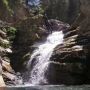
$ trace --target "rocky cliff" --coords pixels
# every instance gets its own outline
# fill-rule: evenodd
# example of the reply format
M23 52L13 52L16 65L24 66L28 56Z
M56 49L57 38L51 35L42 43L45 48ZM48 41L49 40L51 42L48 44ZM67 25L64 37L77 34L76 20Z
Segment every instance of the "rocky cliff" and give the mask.
M7 81L9 81L14 84L13 80L15 80L15 77L14 72L11 67L12 66L13 67L15 71L23 71L25 64L26 61L29 60L31 52L37 46L31 46L35 43L40 40L43 40L48 34L48 33L42 19L42 15L40 14L30 17L29 14L28 9L22 4L21 0L11 0L1 0L0 3L0 8L2 8L0 11L0 20L4 20L0 22L0 62L1 76L2 82L4 78L5 83L3 82L4 87L6 82L6 84L8 84ZM50 69L49 67L47 78L48 76L49 83L54 84L85 84L90 83L90 68L89 64L90 64L89 58L90 50L90 21L89 23L90 17L90 1L88 0L80 0L81 5L80 8L80 14L73 24L71 26L68 30L68 27L64 30L66 23L64 26L64 22L62 28L57 24L61 22L56 20L51 20L50 22L54 23L53 28L56 29L63 29L64 37L64 41L62 45L58 45L55 49L51 58L50 65ZM48 6L49 6L48 9L47 13L50 17L51 18L56 18L70 23L74 20L78 13L79 0L57 0L53 1L51 0L51 1ZM10 39L7 34L8 25L9 27L14 26L17 30L16 34L15 32L16 37L14 40L13 44L11 44ZM43 0L44 4L47 4L47 0ZM59 10L58 8L60 8L60 12ZM10 63L11 61L11 65L10 67ZM50 13L48 12L53 11ZM75 14L75 15L72 14L76 13ZM10 2L5 2L8 1ZM12 74L13 72L13 76ZM3 79L2 77L3 75ZM1 84L1 80L0 82Z
M10 34L11 32L10 27L7 22L1 21L0 19L0 87L5 86L8 84L10 85L11 84L15 84L15 81L17 77L14 71L11 66L10 61L9 54L13 53L12 52L11 48L12 48L11 42L10 39L12 39L14 35L11 36Z
M81 1L77 0L41 0L43 5L43 7L46 11L46 12L50 19L53 19L51 18L56 19L69 23L70 24L74 21L77 16L78 16L80 3L79 2Z
M64 35L64 40L63 44L56 47L54 51L53 56L51 58L51 66L49 70L50 74L49 72L49 77L50 83L54 84L58 83L63 84L61 83L66 84L89 84L90 82L90 65L89 67L90 63L89 58L90 58L89 53L90 55L90 29L89 25L90 26L89 20L90 14L89 15L90 10L89 12L90 6L90 1L88 0L80 0L81 4L80 8L81 12L80 15L76 20L71 26L71 28L66 30L67 31L63 31L63 32L65 36ZM53 71L54 69L54 73Z
M10 62L11 62L11 58L10 55L11 55L13 51L12 50L13 45L13 41L16 35L16 31L15 27L18 26L15 24L20 23L17 21L20 21L24 19L25 19L26 15L26 8L21 4L20 0L15 0L17 1L11 0L1 0L0 3L0 9L1 7L0 12L0 87L8 85L16 85L16 82L19 80L17 80L18 78L15 72L12 68L11 66L12 66ZM17 14L19 15L16 15Z

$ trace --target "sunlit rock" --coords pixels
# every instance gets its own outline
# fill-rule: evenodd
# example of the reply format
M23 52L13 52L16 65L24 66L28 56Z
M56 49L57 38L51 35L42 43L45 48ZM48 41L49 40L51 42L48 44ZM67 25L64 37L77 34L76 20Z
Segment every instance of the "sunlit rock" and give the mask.
M0 87L5 87L6 86L4 81L2 75L0 75ZM3 89L2 88L2 90L3 90Z

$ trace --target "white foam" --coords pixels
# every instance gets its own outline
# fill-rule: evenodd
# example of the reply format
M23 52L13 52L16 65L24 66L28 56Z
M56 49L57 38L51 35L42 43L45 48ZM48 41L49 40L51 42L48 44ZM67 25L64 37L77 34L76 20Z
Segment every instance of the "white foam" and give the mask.
M38 48L32 53L34 54L32 54L27 66L29 69L29 67L32 63L35 57L35 65L34 65L32 70L31 73L29 81L29 84L36 85L38 85L40 83L48 83L47 79L45 77L45 73L49 65L49 60L52 54L55 47L59 44L63 43L63 36L64 36L62 32L63 31L56 31L58 32L54 32L48 36L46 41L38 46Z

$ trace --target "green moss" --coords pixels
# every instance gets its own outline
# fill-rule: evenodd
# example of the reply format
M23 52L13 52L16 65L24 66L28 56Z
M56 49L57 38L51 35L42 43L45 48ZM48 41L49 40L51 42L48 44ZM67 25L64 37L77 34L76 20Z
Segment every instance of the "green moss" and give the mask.
M16 28L12 27L9 27L7 30L7 34L10 41L13 41L15 39L16 35L16 30L17 32Z

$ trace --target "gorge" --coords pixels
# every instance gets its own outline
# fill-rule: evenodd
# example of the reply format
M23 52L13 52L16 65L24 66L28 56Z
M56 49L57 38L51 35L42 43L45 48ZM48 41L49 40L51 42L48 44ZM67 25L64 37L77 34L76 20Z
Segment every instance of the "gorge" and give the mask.
M25 5L25 0L1 0L0 3L0 9L1 7L0 14L0 85L3 86L9 86L26 84L41 85L63 85L61 84L68 85L77 85L90 84L90 59L89 61L90 55L90 5L90 1L88 0L42 0L41 4L39 8L33 7L31 7L26 4ZM52 34L49 33L43 19L43 16L44 10L48 16L48 21L52 27L53 29ZM70 23L70 27L69 25L67 23ZM58 9L60 6L60 10ZM62 22L60 20L64 21Z

